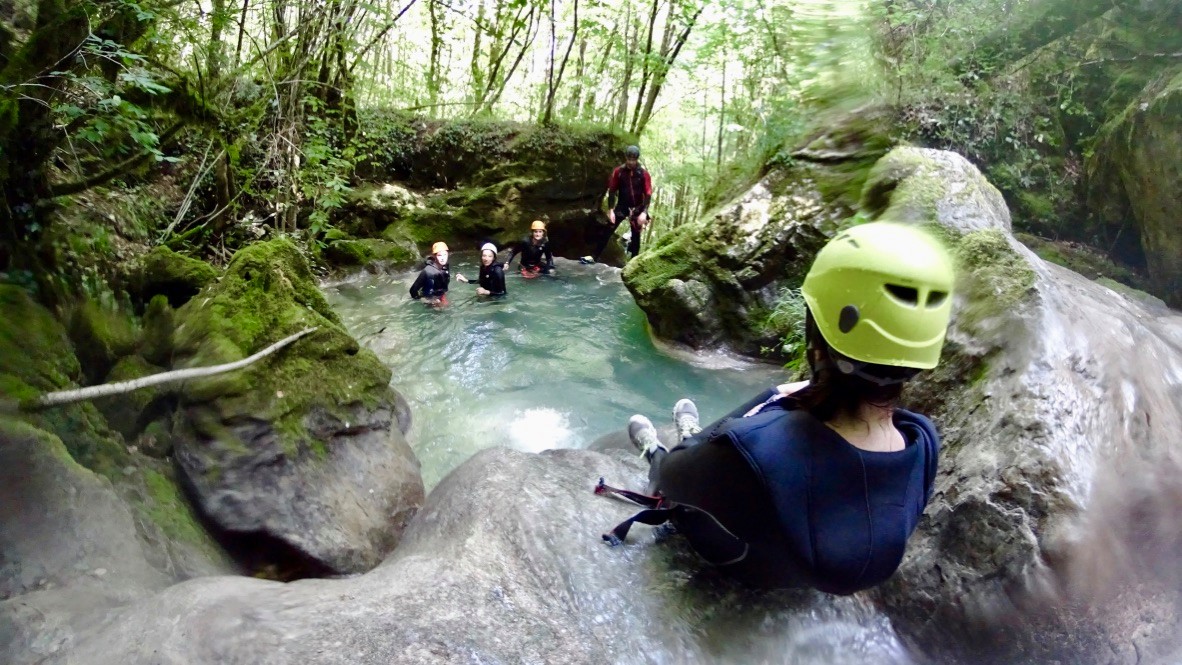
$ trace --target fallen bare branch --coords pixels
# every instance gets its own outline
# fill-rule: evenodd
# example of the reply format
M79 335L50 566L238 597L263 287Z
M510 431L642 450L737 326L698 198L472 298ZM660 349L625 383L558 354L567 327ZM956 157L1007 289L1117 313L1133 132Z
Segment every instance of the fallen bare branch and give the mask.
M234 362L214 366L190 368L164 372L128 381L104 384L48 393L21 403L20 410L31 411L114 395L128 393L141 388L180 381L211 376L243 368L291 344L302 337L316 330L318 327L310 327L287 337L248 357Z

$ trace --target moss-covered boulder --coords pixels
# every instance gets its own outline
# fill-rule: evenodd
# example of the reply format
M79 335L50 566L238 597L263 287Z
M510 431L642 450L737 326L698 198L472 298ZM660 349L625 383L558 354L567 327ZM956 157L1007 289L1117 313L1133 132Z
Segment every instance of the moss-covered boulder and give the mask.
M243 370L187 384L181 394L181 412L174 428L175 455L203 510L222 529L244 539L255 537L332 572L356 572L373 566L396 545L403 528L423 500L423 486L417 462L396 422L397 396L389 386L390 370L348 335L318 289L306 261L290 242L279 240L253 245L237 253L222 278L177 312L176 352L178 366L207 366L238 360L307 327L317 330L289 347Z
M205 262L179 254L165 246L157 246L140 259L138 265L134 266L129 277L129 291L142 302L146 303L158 295L164 295L173 307L180 307L208 284L217 278L217 271Z
M173 336L176 324L174 310L165 296L161 294L153 297L148 304L141 319L141 332L139 354L150 363L163 367L171 366L173 347Z
M421 260L421 256L414 245L393 242L380 239L362 239L341 238L328 241L321 251L321 257L327 263L338 268L365 268L372 271L406 268Z
M1182 65L1165 71L1147 85L1122 113L1108 122L1101 134L1088 166L1089 179L1093 193L1092 208L1102 224L1113 228L1123 228L1127 225L1137 228L1151 292L1176 308L1182 307L1182 226L1178 221L1182 214L1182 163L1177 156L1182 153Z
M119 359L135 352L139 342L138 321L127 312L116 306L87 299L74 307L68 318L68 331L83 373L89 383L99 383Z
M388 183L363 183L350 192L344 206L345 211L336 222L337 227L351 236L360 237L376 237L391 225L405 219L415 211L423 207L426 195L418 193L403 185Z
M178 488L167 464L153 460L143 465L132 462L112 480L77 464L60 438L31 424L0 416L0 524L0 661L11 663L50 662L60 659L63 646L74 641L87 625L105 613L187 578L232 573L227 559L203 531ZM87 654L79 658L92 662L96 654Z
M124 564L101 560L104 553L134 549L145 563L143 572L164 581L230 570L224 555L201 527L173 477L170 462L149 458L131 451L94 405L86 402L0 416L0 467L10 475L0 479L4 519L22 521L32 526L16 528L11 520L0 526L0 560L4 561L0 585L19 579L23 591L47 589L89 579L99 585L103 573L88 579L94 570L125 571ZM26 401L42 393L77 388L83 377L64 326L20 289L0 285L0 398ZM125 530L110 530L109 509L128 514ZM117 598L126 598L130 586L116 582L106 586ZM67 559L75 569L41 573ZM93 559L87 569L76 568L75 563L89 556ZM7 588L0 595L10 597Z

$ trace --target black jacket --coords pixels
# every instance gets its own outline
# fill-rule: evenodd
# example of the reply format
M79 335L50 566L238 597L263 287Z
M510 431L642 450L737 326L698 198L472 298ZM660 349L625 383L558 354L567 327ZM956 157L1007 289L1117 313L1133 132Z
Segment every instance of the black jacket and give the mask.
M553 256L549 246L548 238L544 238L540 244L533 244L532 239L528 237L512 249L509 259L503 264L507 267L520 252L521 258L520 265L524 267L542 267L552 269L554 265Z
M439 265L432 255L427 259L427 263L410 288L409 293L414 300L423 297L439 297L447 293L450 279L448 267Z
M491 295L503 295L507 293L503 268L502 264L494 263L489 266L485 266L481 265L479 277L479 286L489 291Z

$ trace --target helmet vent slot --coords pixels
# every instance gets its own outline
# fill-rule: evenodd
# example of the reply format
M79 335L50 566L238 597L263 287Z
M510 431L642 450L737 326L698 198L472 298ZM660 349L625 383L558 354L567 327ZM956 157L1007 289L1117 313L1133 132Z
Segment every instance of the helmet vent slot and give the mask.
M915 306L919 304L918 294L918 290L914 288L893 284L885 284L884 286L888 293L897 300L910 306Z
M940 306L948 296L948 292L938 291L931 291L928 296L926 306L929 308L936 308Z

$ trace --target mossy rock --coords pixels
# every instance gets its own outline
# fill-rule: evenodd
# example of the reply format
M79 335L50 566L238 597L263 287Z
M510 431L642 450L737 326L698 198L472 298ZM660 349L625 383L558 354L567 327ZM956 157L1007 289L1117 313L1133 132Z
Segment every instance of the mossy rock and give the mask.
M290 346L241 370L185 384L180 396L180 408L172 430L174 454L201 507L216 525L246 542L259 536L259 549L282 555L283 546L333 572L356 572L370 568L389 552L424 495L418 463L394 421L398 398L389 385L391 371L347 333L317 287L307 262L291 242L281 239L252 245L237 252L222 278L177 312L176 357L179 366L208 366L239 360L307 327L317 329ZM253 560L253 565L271 565L265 558Z
M1077 242L1051 240L1024 233L1014 233L1015 238L1036 253L1041 259L1067 268L1087 278L1096 280L1107 279L1123 283L1132 290L1144 291L1146 287L1145 280L1128 267L1119 265L1099 250Z
M25 290L11 285L0 284L0 394L15 400L24 400L45 392L61 389L72 385L81 378L81 369L65 329L49 311L32 300Z
M88 299L74 308L69 318L68 331L83 371L89 383L99 383L119 359L135 352L139 342L138 323L130 313Z
M346 202L339 214L334 216L335 224L341 229L356 237L374 237L380 234L390 226L404 219L414 210L424 207L425 196L400 185L389 183L380 184L361 184L350 192Z
M157 417L167 417L167 408L159 404L167 394L167 386L153 386L118 395L95 399L95 405L104 416L109 426L122 434L125 441L130 442L136 438L148 422ZM122 382L141 378L162 372L163 368L154 365L138 355L131 355L119 360L105 379L106 383Z
M406 267L420 260L420 254L412 244L392 242L380 239L342 239L332 241L325 246L321 253L324 260L332 265L339 267L363 267L372 268L392 266Z
M140 354L150 363L163 367L170 367L173 351L173 336L176 326L175 311L170 305L167 297L161 294L153 297L147 306L141 321L142 327L141 335Z
M1151 291L1175 307L1182 306L1182 233L1177 222L1182 205L1182 196L1177 185L1182 178L1182 168L1177 157L1182 148L1182 65L1173 65L1148 84L1123 112L1108 122L1100 133L1095 151L1088 165L1090 183L1096 192L1093 202L1101 193L1128 205L1115 205L1103 200L1095 207L1101 216L1108 214L1132 215L1132 220L1127 217L1102 219L1101 223L1110 228L1123 228L1128 221L1135 221Z
M305 437L300 420L313 404L331 408L338 404L375 399L369 394L388 383L391 371L347 334L317 286L307 262L293 244L283 239L250 245L236 254L221 280L201 297L177 311L176 350L183 366L204 366L236 361L308 326L319 329L280 354L237 372L192 382L185 388L185 399L192 402L234 399L234 411L274 420L297 439Z
M132 277L132 290L141 302L147 302L157 295L165 295L173 307L181 306L194 296L204 287L217 279L218 273L213 267L203 261L179 254L165 246L157 246L142 258Z

